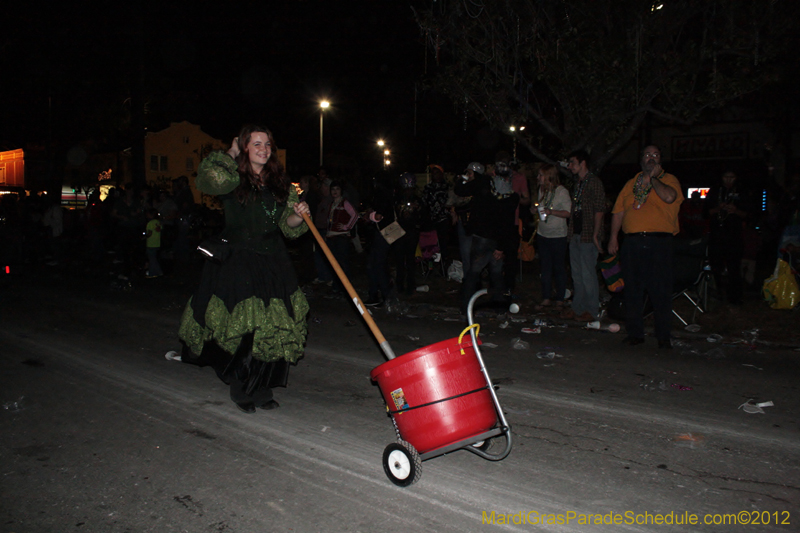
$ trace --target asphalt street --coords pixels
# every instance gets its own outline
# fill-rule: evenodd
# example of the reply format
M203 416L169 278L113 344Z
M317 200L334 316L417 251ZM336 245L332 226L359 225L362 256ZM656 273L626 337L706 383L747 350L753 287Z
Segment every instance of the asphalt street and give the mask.
M657 352L654 339L639 347L621 347L622 335L556 323L534 334L520 331L535 324L528 309L514 316L498 310L480 312L482 352L512 431L513 447L508 458L494 463L462 450L423 462L420 482L404 489L393 485L382 470L382 450L397 439L378 388L368 374L385 359L350 302L308 288L311 309L307 353L291 375L289 387L275 391L281 408L249 415L238 411L213 371L165 360L165 352L178 348L176 329L192 283L143 279L130 291L111 290L106 283L29 275L3 280L0 290L0 462L0 530L7 532L263 532L570 531L797 531L800 523L800 408L798 352L728 339L710 344L704 335L682 336L679 348ZM465 325L451 307L412 303L400 313L376 309L374 318L397 354L457 336ZM749 400L775 404L754 415L739 407ZM516 337L530 344L520 350L512 347Z

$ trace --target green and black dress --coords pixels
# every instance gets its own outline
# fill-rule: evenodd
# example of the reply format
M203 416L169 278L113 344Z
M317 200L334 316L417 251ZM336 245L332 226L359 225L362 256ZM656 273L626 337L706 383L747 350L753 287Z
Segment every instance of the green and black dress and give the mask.
M223 381L231 386L231 397L234 402L266 405L272 398L271 386L286 386L289 364L294 364L303 354L307 330L306 317L310 306L300 288L283 239L300 237L308 228L305 223L296 228L289 228L286 218L293 213L292 206L299 200L293 187L285 203L278 203L267 189L262 189L258 198L242 204L233 193L240 180L236 162L227 154L215 151L200 164L196 185L201 192L218 196L222 200L225 214L225 227L220 236L232 244L233 252L222 264L206 261L199 287L188 303L181 320L179 336L183 346L182 360L187 363L212 367Z

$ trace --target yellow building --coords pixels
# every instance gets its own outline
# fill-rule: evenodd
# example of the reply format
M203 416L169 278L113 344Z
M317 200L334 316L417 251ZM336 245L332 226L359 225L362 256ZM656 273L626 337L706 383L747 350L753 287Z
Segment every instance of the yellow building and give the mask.
M226 144L202 131L199 126L184 121L177 123L173 123L167 128L158 132L150 132L146 134L144 145L145 157L145 171L147 184L170 191L172 180L181 176L187 176L196 202L201 202L201 196L195 187L196 172L200 162L210 151L229 148Z
M16 188L21 189L25 187L24 172L24 153L23 149L17 149L15 150L0 152L0 189L3 190Z
M187 177L196 202L203 202L202 196L195 186L195 179L200 161L213 150L228 150L230 140L224 142L214 138L202 131L200 127L185 121L173 123L167 128L161 131L147 133L144 144L146 183L170 191L172 180L181 176ZM285 150L279 150L277 155L285 169L286 159Z

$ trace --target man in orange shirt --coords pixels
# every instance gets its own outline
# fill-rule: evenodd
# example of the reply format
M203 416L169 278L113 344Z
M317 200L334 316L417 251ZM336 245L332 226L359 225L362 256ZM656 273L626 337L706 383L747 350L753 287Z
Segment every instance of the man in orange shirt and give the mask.
M625 184L612 210L611 231L608 252L615 255L620 248L618 236L620 228L625 235L621 252L622 275L625 282L624 296L627 337L622 341L633 346L644 342L643 308L645 290L649 295L653 307L656 335L660 349L671 349L670 332L673 279L672 274L672 239L679 231L678 214L684 197L676 177L665 172L661 166L661 152L657 146L651 145L644 149L640 163L643 170Z

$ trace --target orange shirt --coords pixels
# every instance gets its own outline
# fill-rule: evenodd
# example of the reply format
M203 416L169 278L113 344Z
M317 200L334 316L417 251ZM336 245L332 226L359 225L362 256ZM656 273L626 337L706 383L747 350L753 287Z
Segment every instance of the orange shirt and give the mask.
M644 204L638 209L634 209L635 200L633 191L636 178L629 180L619 194L612 211L613 215L623 211L622 230L625 233L654 232L664 232L676 235L679 231L678 215L681 203L684 199L679 181L674 175L666 173L660 178L662 183L671 187L678 193L674 203L667 204L651 189Z

